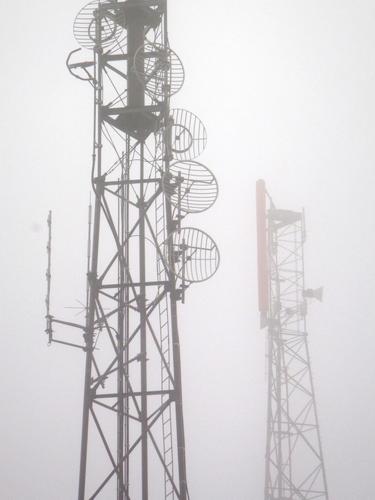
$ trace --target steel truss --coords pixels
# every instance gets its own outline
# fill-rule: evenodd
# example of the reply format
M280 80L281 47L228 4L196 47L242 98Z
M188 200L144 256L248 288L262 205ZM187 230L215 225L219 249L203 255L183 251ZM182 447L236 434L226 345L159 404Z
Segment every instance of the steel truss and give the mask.
M219 261L217 246L205 234L193 228L181 228L181 222L189 210L184 209L190 194L199 183L191 182L175 160L192 146L197 149L197 139L187 125L175 123L168 99L182 86L184 74L180 61L169 47L167 31L167 5L165 0L129 0L125 2L91 2L77 16L74 29L76 38L82 46L92 50L92 59L74 62L78 51L72 51L67 61L68 70L79 79L88 81L94 89L94 144L91 182L95 198L90 234L87 288L86 322L82 325L56 319L50 312L50 260L47 275L47 331L50 341L83 348L86 358L78 500L101 498L123 500L148 499L185 500L189 498L187 487L179 336L176 304L184 298L186 289L191 282L209 278L216 271ZM74 327L82 331L84 343L57 339L53 330L56 325ZM193 269L202 271L206 271L196 280ZM50 258L51 236L48 247Z
M310 360L306 323L307 305L304 272L304 254L305 230L304 213L277 209L266 192L263 181L258 181L257 188L258 207L259 285L262 326L268 328L268 403L265 490L265 500L306 500L321 499L328 500L327 484Z

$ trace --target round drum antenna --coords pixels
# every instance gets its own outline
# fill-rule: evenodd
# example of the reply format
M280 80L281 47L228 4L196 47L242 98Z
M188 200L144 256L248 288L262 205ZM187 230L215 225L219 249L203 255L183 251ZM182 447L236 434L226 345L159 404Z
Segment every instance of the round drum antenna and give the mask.
M179 278L184 282L202 282L207 280L215 274L219 266L220 260L219 250L216 244L210 236L204 232L198 229L190 227L185 227L170 234L164 244L165 248L166 259L169 263L170 268L175 274ZM172 255L167 256L172 251Z
M169 48L156 43L147 42L144 46L138 49L134 57L134 70L138 78L143 85L146 91L152 99L157 100L166 96L172 96L180 90L184 82L185 75L182 63L176 53ZM142 72L136 68L143 68Z
M186 161L174 162L169 168L169 172L164 174L162 184L163 190L173 206L185 213L197 213L202 212L210 208L216 201L218 194L218 185L214 174L205 166L195 161Z
M109 0L93 0L80 10L76 17L73 27L73 33L78 43L84 48L93 49L99 42L101 47L109 47L116 44L122 44L126 36L126 31L123 27L125 23L123 18L124 14L120 12L117 2ZM98 40L96 24L98 18L100 22L101 35Z

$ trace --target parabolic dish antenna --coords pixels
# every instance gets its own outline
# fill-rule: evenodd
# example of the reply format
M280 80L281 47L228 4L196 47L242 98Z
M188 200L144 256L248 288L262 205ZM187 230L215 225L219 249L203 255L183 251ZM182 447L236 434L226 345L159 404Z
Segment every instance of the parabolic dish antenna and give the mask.
M199 118L189 111L182 109L172 109L170 112L173 123L171 133L171 147L174 158L180 160L192 160L199 156L205 149L207 142L207 135L205 127Z
M187 282L202 282L207 280L215 274L219 266L220 258L218 247L211 237L204 232L198 229L190 227L185 227L170 234L164 245L164 251L167 262L169 250L173 253L173 258L174 264L170 264L171 268L178 278Z
M218 185L214 174L205 166L195 161L186 161L174 162L169 168L169 172L163 175L163 190L173 206L186 213L200 213L210 208L216 200L218 195Z
M139 80L144 86L145 90L152 99L157 100L165 96L171 96L178 92L181 88L184 82L185 75L182 63L177 55L169 48L156 43L147 42L144 46L138 49L134 57L134 70ZM138 68L144 68L141 72Z
M73 33L78 43L85 48L92 49L100 42L101 47L110 47L117 44L121 46L126 37L126 31L123 27L125 24L124 14L121 12L117 2L109 0L104 1L98 0L93 0L80 10L76 17L73 27ZM97 32L97 24L100 20L100 36Z

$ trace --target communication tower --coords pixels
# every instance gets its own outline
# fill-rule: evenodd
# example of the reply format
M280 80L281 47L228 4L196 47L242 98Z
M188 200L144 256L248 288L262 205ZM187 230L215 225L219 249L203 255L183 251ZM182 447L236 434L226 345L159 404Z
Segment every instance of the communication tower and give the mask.
M186 215L205 211L215 202L218 189L215 177L209 169L196 160L206 146L206 131L201 121L190 111L170 108L170 99L184 84L184 70L180 60L170 47L167 28L167 0L94 1L83 7L73 24L76 41L89 52L82 58L82 49L72 50L66 62L72 75L92 86L94 97L94 125L91 181L94 198L93 214L90 220L87 284L86 320L84 324L56 319L50 312L51 258L51 215L49 219L47 318L47 333L50 341L81 348L85 355L84 395L78 500L99 498L123 500L188 500L187 489L180 352L177 309L191 283L208 280L219 266L219 251L213 240L198 228L182 225ZM83 344L55 334L56 326L82 332Z
M312 298L322 299L322 289L305 289L304 264L305 224L304 213L276 208L266 189L264 181L258 180L257 186L258 284L261 328L267 328L268 336L268 398L265 483L265 500L328 500L327 484L310 360L306 323L307 307L307 299Z

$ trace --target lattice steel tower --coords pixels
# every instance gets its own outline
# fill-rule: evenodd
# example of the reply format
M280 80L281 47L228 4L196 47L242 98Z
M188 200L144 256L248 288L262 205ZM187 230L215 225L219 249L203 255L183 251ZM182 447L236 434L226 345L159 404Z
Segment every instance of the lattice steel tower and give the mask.
M124 2L94 0L80 11L74 23L74 34L80 45L92 52L82 60L77 60L79 48L68 55L67 66L72 75L91 84L94 92L94 132L91 182L95 200L89 234L86 318L85 324L58 320L50 313L50 263L48 268L47 329L49 340L83 348L86 359L78 500L99 498L123 500L186 500L188 496L186 473L179 334L177 319L177 301L184 301L186 290L191 283L207 280L216 272L219 264L219 253L216 245L206 233L192 227L181 227L186 214L205 211L215 202L217 195L216 179L209 169L194 160L206 146L206 130L196 115L181 109L170 109L170 97L182 88L184 80L183 65L169 46L167 27L167 2L163 0L128 0ZM56 337L53 330L57 325L75 327L83 332L84 344ZM48 252L50 261L51 231Z
M305 230L304 213L276 208L265 187L264 180L257 181L257 210L259 307L261 319L261 327L268 329L268 400L265 487L265 500L308 500L319 499L328 500L328 493L311 368L306 326L307 298L316 298L321 300L322 289L313 290L305 288L303 247L305 240Z

